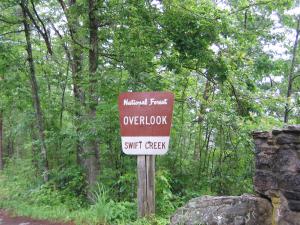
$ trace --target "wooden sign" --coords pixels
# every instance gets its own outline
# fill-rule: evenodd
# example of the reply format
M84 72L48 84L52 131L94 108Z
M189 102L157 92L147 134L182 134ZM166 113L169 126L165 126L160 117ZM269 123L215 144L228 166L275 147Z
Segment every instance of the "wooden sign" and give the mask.
M122 93L119 97L119 106L121 130L122 149L125 154L134 155L162 155L168 152L170 131L171 125L174 100L174 95L169 92L129 92L127 93Z
M138 216L141 217L149 216L155 214L155 155L160 155L165 154L168 150L174 100L174 95L169 92L132 92L130 93L122 93L119 97L119 108L122 145L122 149L125 154L133 155L137 155L138 188L137 192L138 206Z

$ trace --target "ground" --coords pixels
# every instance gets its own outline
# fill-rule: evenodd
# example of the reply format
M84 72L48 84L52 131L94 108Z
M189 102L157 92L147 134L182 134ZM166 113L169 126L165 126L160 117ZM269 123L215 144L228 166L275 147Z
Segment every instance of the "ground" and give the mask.
M0 225L75 225L71 223L68 223L54 222L43 220L37 220L26 217L19 217L13 216L7 212L3 210L0 210Z

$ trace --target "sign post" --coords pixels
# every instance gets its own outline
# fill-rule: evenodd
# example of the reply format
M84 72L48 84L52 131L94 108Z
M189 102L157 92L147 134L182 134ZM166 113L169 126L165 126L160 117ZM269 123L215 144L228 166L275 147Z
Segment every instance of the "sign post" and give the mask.
M168 151L174 99L174 95L169 92L130 92L120 94L119 99L120 124L121 129L122 149L125 154L132 155L137 155L138 190L137 192L138 202L138 216L141 217L147 216L155 213L155 155L163 155Z

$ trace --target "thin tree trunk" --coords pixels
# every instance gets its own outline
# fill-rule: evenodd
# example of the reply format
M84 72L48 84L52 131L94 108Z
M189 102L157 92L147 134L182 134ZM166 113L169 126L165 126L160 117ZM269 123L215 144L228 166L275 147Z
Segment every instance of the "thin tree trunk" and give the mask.
M3 170L4 166L3 153L3 112L4 111L0 110L0 170Z
M204 125L204 117L206 113L207 103L210 95L211 89L210 81L207 79L206 81L204 90L202 95L203 101L200 107L198 117L195 122L199 123L199 132L198 136L199 140L199 153L196 154L199 156L199 164L198 175L201 176L202 171L205 166L206 161L205 160L207 152L204 151L205 144L205 140L203 139ZM206 131L206 135L207 137L207 133Z
M78 45L78 30L79 24L77 19L73 18L69 11L69 10L63 0L58 0L63 10L67 20L68 27L72 41L71 44L71 50L68 49L67 45L63 46L65 50L68 59L71 66L73 88L74 102L75 102L74 113L75 118L74 120L74 124L76 131L77 136L76 141L76 154L77 164L82 167L84 167L84 161L82 155L84 151L83 148L83 143L79 139L83 122L82 110L85 105L85 99L84 92L80 84L82 77L81 73L82 69L82 57L83 51L82 47ZM76 0L69 0L69 8L76 4ZM58 30L53 25L55 32L63 39Z
M46 183L49 179L48 175L49 173L48 163L47 156L47 150L45 140L45 133L44 120L43 113L41 107L40 100L38 92L38 85L37 83L34 62L32 52L31 38L30 31L27 14L26 11L26 0L22 0L20 4L22 9L23 15L23 22L26 40L26 44L27 44L26 48L28 56L28 60L30 72L30 79L32 95L33 103L34 103L35 113L38 128L38 132L41 149L41 153L43 170L43 178Z
M97 82L96 73L98 65L98 33L97 35L98 28L98 24L96 16L97 10L97 0L89 0L88 5L89 3L89 28L90 38L89 42L90 46L89 53L89 96L88 113L88 117L90 124L93 124L92 130L92 136L88 140L87 146L85 150L87 151L88 155L87 161L88 177L88 182L90 186L96 183L99 172L99 146L95 132L96 108L98 101L96 91L96 86Z
M12 136L11 137L11 133L9 137L8 136L7 147L6 145L7 149L8 157L11 158L13 157L14 153L14 140Z
M294 42L292 59L291 66L288 78L288 88L286 97L286 101L284 117L284 123L288 123L290 108L289 104L289 100L291 96L292 92L292 87L294 76L294 72L296 61L296 55L298 44L300 29L300 16L297 20L297 24L296 33L295 42Z
M32 151L32 163L34 167L37 174L40 172L39 169L40 168L39 165L38 151L38 147L36 143L38 139L36 132L35 125L34 123L31 123L30 127L31 129L31 133L30 131L32 142L32 147L31 145Z

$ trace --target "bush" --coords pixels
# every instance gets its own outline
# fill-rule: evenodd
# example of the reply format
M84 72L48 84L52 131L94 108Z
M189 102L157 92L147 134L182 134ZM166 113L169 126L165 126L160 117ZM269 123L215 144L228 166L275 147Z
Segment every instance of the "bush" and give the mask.
M50 219L66 221L74 221L79 225L126 225L130 224L135 225L167 225L168 219L161 217L155 217L140 219L137 218L137 207L136 198L131 201L121 201L117 202L110 198L108 189L98 184L92 194L92 200L93 204L89 204L85 199L85 187L84 178L81 171L77 167L66 168L63 170L52 171L50 182L44 183L34 175L34 169L30 161L18 160L12 160L0 175L0 207L10 209L18 215L31 217L41 219ZM174 210L174 197L170 189L169 181L170 177L166 171L158 171L156 179L157 187L157 210L159 215L166 215Z

